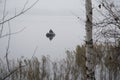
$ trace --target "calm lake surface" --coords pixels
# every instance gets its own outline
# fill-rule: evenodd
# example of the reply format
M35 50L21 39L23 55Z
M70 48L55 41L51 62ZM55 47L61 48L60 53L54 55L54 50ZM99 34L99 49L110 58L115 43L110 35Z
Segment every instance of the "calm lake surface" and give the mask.
M85 7L79 7L84 5L84 3L80 3L79 5L79 0L76 1L72 0L66 0L64 3L64 0L58 2L55 0L50 1L48 0L40 0L40 2L36 4L33 8L26 13L18 17L11 21L10 22L11 32L17 32L23 29L24 27L24 30L19 33L16 34L11 36L9 52L9 57L12 58L19 58L22 56L29 58L31 58L33 55L34 53L34 56L40 57L43 55L49 55L51 59L60 59L65 57L65 51L68 50L73 51L77 45L80 45L84 43L85 29L84 24L84 20L79 20L76 15L76 14L80 16L81 19L85 19L84 8ZM20 12L23 7L25 3L25 1L23 0L19 1L13 0L12 1L8 0L7 3L6 11L8 11L8 13L7 17L14 16L15 14L15 10L18 14ZM0 40L0 56L3 57L5 56L8 39L8 37L6 37L1 39ZM54 37L52 41L51 41L47 38L46 37L46 33L51 29L55 32L56 36ZM3 34L9 33L8 32L8 25L7 22L4 26L4 29ZM3 5L0 5L0 20L1 18L2 13ZM29 0L29 3L25 6L27 7L31 4L32 4L31 0Z
M40 57L43 55L48 55L53 59L59 59L65 57L65 52L66 50L70 50L71 51L75 49L76 45L80 45L84 43L84 37L85 33L84 28L85 30L84 26L80 26L85 24L84 23L82 24L75 18L77 17L71 16L39 16L33 15L35 16L28 15L24 15L21 17L19 17L12 21L11 22L11 28L12 32L15 32L20 30L24 28L25 26L25 29L21 32L11 36L11 41L10 45L9 56L13 58L20 58L20 56L28 57L28 58L32 57L33 54L38 57ZM5 48L7 45L7 37L0 40L0 45L3 45L1 46L0 47L0 51L2 52L1 56L5 55ZM54 37L52 41L51 41L47 38L46 37L46 33L51 29L55 32L56 36ZM35 55L34 53L35 50Z

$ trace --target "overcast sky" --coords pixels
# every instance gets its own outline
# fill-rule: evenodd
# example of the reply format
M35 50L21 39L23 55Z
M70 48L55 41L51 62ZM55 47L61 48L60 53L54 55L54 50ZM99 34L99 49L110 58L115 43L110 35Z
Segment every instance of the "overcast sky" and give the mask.
M39 0L39 1L33 8L23 15L20 16L10 22L12 32L15 32L20 30L25 27L25 30L18 34L11 36L11 41L10 48L9 52L10 52L9 56L14 58L17 57L24 56L29 58L32 57L33 54L36 47L37 45L37 49L35 55L36 56L40 57L42 55L49 55L54 59L58 59L65 57L65 51L68 50L73 51L77 45L80 45L84 43L84 38L85 32L84 21L85 17L84 13L84 0ZM5 18L15 15L15 11L17 13L21 11L23 7L26 2L26 0L7 0L6 12L8 12L7 17ZM7 38L4 38L0 40L0 49L1 52L0 55L3 56L5 55L5 52L7 44ZM55 38L51 41L45 36L49 29L52 29L56 34ZM28 0L28 5L27 3L26 8L30 6L35 0ZM4 33L7 33L8 31L8 26L6 25L4 25ZM81 20L80 20L75 16L79 16ZM0 10L2 12L3 7L1 7ZM2 0L2 4L3 2L5 0ZM4 6L2 5L0 5L0 6Z
M39 1L29 12L39 15L57 15L55 14L60 15L70 15L72 11L73 12L78 12L82 10L84 10L84 0L39 0ZM26 8L34 2L37 0L8 0L7 1L7 10L8 10L10 11L8 12L13 11L12 14L15 10L15 8L17 12L18 11L23 8L23 7L26 2L27 1L28 1L27 6L26 4ZM1 1L3 2L5 0Z
M39 0L39 2L30 10L26 13L18 17L10 22L12 32L15 32L20 30L24 28L25 26L25 30L18 34L11 36L11 41L10 48L9 53L10 51L10 57L17 57L24 56L30 58L33 54L36 47L37 45L37 49L35 55L35 56L48 55L49 55L54 59L62 58L65 57L65 51L68 50L74 50L77 45L80 45L84 43L85 29L85 23L84 25L85 19L84 1L86 0ZM26 0L7 0L6 12L8 13L6 18L10 17L15 15L15 11L17 13L21 11L23 7L26 2ZM4 56L7 44L7 38L2 38L4 39L0 39L0 48L0 52L1 50L0 56ZM48 29L53 29L53 30L56 34L55 38L51 41L48 40L45 35L50 30ZM27 3L26 8L30 6L35 0L28 0L28 5ZM0 12L2 12L3 7L2 2L3 4L4 0L2 0L0 4ZM8 26L6 25L4 25L4 33L7 33L8 31ZM80 21L77 17L75 16L79 16L80 17Z

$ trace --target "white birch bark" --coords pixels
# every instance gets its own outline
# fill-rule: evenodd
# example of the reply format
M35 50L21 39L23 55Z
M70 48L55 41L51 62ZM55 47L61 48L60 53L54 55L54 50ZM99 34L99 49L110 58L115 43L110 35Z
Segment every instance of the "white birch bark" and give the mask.
M92 1L90 0L85 0L86 5L85 3L86 15L86 26L85 24L86 30L86 79L89 80L95 80L95 74L94 71L95 73L94 66L94 61L95 57L94 59L93 49L93 45L92 34Z

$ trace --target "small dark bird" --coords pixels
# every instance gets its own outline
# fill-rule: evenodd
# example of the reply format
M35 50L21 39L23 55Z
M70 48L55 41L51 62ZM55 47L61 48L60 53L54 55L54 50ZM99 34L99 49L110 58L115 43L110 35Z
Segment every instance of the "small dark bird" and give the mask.
M101 9L101 4L98 5L99 9Z
M47 34L46 32L46 37L50 39L48 40L52 40L53 38L54 36L55 38L55 34L52 30L51 28Z

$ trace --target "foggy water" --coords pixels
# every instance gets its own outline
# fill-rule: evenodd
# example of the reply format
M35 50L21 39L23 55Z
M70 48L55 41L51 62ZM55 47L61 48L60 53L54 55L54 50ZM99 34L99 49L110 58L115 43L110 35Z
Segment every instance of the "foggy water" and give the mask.
M50 55L52 59L53 58L60 58L65 56L65 52L66 50L70 50L71 51L75 49L76 45L84 43L83 42L85 33L84 30L84 26L81 26L80 22L75 18L77 17L71 16L46 16L32 15L34 16L28 15L24 15L26 16L21 16L25 18L24 19L20 17L11 22L11 28L12 32L15 32L20 30L24 28L25 26L25 29L21 32L17 34L11 36L10 53L9 55L12 57L18 57L23 56L28 57L32 57L33 54L36 47L37 47L36 51L35 56L39 57L42 55ZM51 29L55 32L56 36L54 37L52 41L51 41L47 38L46 37L46 33ZM1 39L0 44L4 46L2 46L1 51L3 51L2 47L3 48L5 48L5 43L7 43L7 38L4 38L3 41ZM83 23L82 25L84 25Z
M9 53L9 57L14 58L19 58L22 56L30 58L34 55L35 56L40 57L43 55L48 55L53 59L60 59L64 57L65 57L65 51L68 50L73 51L77 45L80 45L84 43L84 37L85 33L84 29L85 29L83 20L80 21L76 16L77 15L72 14L71 11L79 16L84 19L84 15L82 10L80 10L78 5L79 0L76 1L72 0L68 3L67 2L68 0L64 3L61 0L62 7L59 3L54 0L52 0L56 2L53 3L51 2L50 1L48 6L48 2L46 1L41 0L44 2L42 2L37 4L36 6L26 13L18 17L11 21L10 22L11 31L14 32L20 31L21 29L26 28L21 32L11 36ZM7 11L9 11L9 15L6 16L8 17L15 14L15 9L16 7L16 11L19 12L21 8L22 9L25 2L26 1L18 1L20 2L13 0L11 1L8 0L7 5ZM6 37L1 39L0 40L0 57L5 56L5 52L6 50L8 37ZM51 29L55 32L56 36L54 37L52 41L51 41L47 38L46 37L46 33ZM6 23L4 26L4 34L7 33L8 33L8 26ZM15 3L13 5L9 5L12 4L12 1ZM2 8L0 9L1 11L2 9Z

